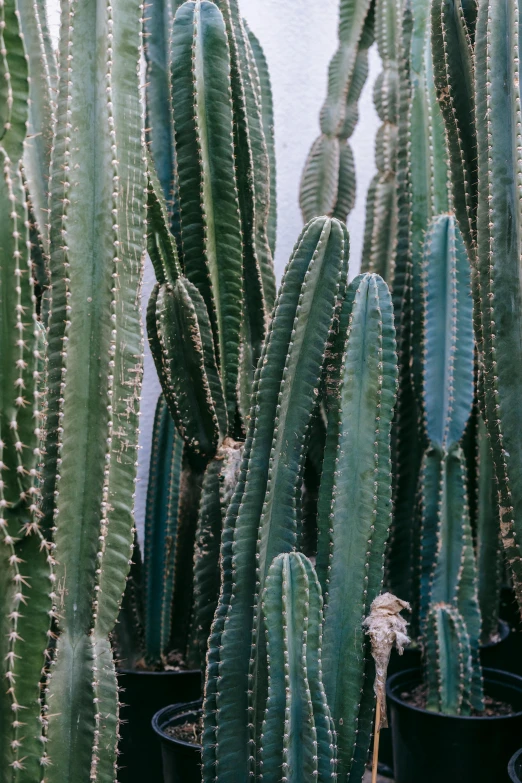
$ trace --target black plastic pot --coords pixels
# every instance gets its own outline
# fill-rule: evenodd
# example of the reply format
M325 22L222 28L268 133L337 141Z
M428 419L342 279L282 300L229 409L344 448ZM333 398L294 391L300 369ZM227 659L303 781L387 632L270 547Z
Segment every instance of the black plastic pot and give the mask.
M522 783L522 749L519 749L513 756L510 760L508 767L508 772L510 779L513 783Z
M188 720L197 719L201 713L202 699L186 704L175 704L164 708L155 714L152 720L152 728L160 740L163 765L163 783L201 783L201 755L202 747L198 744L193 744L173 737L166 732L167 729L184 723Z
M511 704L515 712L508 716L474 717L448 716L418 708L404 701L401 694L410 692L421 683L421 669L417 668L396 674L389 679L387 685L387 697L391 716L395 782L400 783L487 783L508 783L509 779L507 770L509 759L519 747L522 734L522 678L510 673L489 669L484 670L485 693L493 698Z
M154 672L130 670L120 670L118 674L118 683L122 690L120 697L122 704L120 715L121 721L118 766L118 783L162 783L162 768L160 746L151 725L151 721L156 712L165 706L173 703L190 702L200 697L201 691L201 672L197 670Z

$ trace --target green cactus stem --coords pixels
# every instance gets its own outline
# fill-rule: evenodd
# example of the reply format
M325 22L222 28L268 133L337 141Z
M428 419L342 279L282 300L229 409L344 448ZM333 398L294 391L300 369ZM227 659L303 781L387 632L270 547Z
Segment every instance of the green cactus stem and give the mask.
M304 555L295 552L276 556L269 570L262 599L262 609L267 639L268 673L268 696L262 730L261 764L262 780L277 783L283 779L326 783L335 777L336 759L335 732L325 693L321 660L323 615L321 589L312 565Z
M483 338L485 418L490 438L498 483L501 532L506 555L511 568L518 601L522 606L522 558L521 554L522 528L522 442L517 413L517 407L522 387L522 357L520 339L522 328L522 292L520 286L520 259L521 221L516 206L519 202L521 191L518 176L520 153L517 137L520 122L519 51L521 33L518 3L513 0L503 0L493 4L479 1L475 49L475 99L478 157L478 262Z
M174 565L175 561L180 487L182 470L183 440L176 430L164 398L160 394L155 413L145 520L145 544L143 568L145 617L145 652L147 665L154 667L158 666L167 653L171 627L171 610L174 587Z
M367 650L362 622L382 586L384 550L391 518L390 434L397 380L397 366L391 297L385 283L378 275L366 274L355 278L348 290L340 322L350 319L345 347L339 358L340 377L337 397L328 412L328 427L319 506L326 519L318 522L319 530L329 527L329 537L323 536L322 547L328 546L327 568L325 582L325 618L323 638L324 683L337 733L338 751L338 774L345 780L361 780L371 737L374 704L372 668L373 662Z
M47 751L51 762L45 773L46 783L96 780L104 783L115 779L118 703L116 678L108 636L116 620L128 570L133 542L133 499L137 457L138 413L142 366L142 341L139 301L144 243L145 190L144 126L139 97L138 65L141 47L141 23L139 0L115 0L101 6L94 0L62 0L58 93L50 185L50 265L51 293L48 340L48 403L43 508L45 521L54 528L57 565L57 608L60 633L49 683L49 723Z
M0 5L0 43L2 68L0 146L1 175L0 180L0 365L0 674L2 681L0 696L0 778L8 783L41 780L41 764L46 758L42 717L40 683L53 608L54 587L53 560L39 511L39 465L41 458L41 420L43 381L42 371L44 348L41 325L37 320L31 270L28 205L20 168L23 156L29 110L28 68L16 3L8 0Z
M470 715L471 707L469 696L472 684L470 641L463 618L455 608L447 604L441 603L435 605L430 611L427 621L425 648L425 668L428 691L427 698L427 709L449 715Z
M365 237L362 261L362 271L376 272L391 285L393 278L398 226L398 197L397 176L399 92L400 88L399 65L401 46L402 4L394 0L380 0L376 3L375 16L375 31L378 48L383 65L383 70L374 86L374 103L382 124L377 133L375 156L378 171L372 182L368 193Z
M368 73L368 50L373 42L374 8L370 0L341 0L338 34L338 48L329 65L327 96L320 115L320 136L314 141L305 164L300 185L300 203L303 219L307 221L318 215L330 215L345 221L355 202L355 172L353 154L348 139L352 134L358 119L357 104Z
M219 448L216 455L207 467L203 482L194 553L194 597L188 653L189 667L204 669L208 639L219 595L221 579L220 564L220 552L223 523L238 480L243 450L243 445L227 437Z
M307 225L298 241L285 275L256 377L252 417L237 488L229 508L223 534L222 555L223 582L209 647L205 701L204 780L247 781L254 770L254 746L250 747L250 739L259 737L268 688L262 619L256 605L273 558L295 547L299 512L296 488L301 486L307 432L316 403L327 342L339 294L343 292L347 271L348 240L345 227L335 220L319 217Z

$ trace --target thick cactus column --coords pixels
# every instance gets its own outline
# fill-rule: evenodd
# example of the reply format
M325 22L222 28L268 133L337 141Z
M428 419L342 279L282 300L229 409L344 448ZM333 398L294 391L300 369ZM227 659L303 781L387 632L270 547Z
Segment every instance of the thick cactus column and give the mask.
M318 564L326 565L324 585L326 607L323 640L324 684L337 733L338 753L338 774L344 780L359 780L363 773L371 735L374 704L372 662L366 646L362 622L382 585L385 544L391 519L390 431L397 384L397 365L391 296L384 281L378 276L366 274L356 278L349 287L340 322L348 320L348 334L344 348L338 358L338 387L328 413L328 427L319 504L318 525L321 535L318 551Z
M139 398L142 366L142 341L139 300L144 243L145 171L142 109L140 105L138 67L141 48L140 6L138 0L115 0L101 5L94 0L63 0L59 60L59 86L52 157L50 258L51 290L48 342L48 405L43 508L46 522L53 525L56 545L59 637L49 685L49 729L47 782L113 781L115 777L118 706L116 679L108 635L115 623L129 565L133 539L133 498L136 470Z
M252 418L237 489L228 511L223 535L222 554L223 584L210 641L205 700L205 733L204 780L247 781L255 767L253 739L259 737L268 687L261 616L256 606L273 558L280 553L291 551L296 544L298 508L295 488L300 485L306 452L304 446L319 387L327 342L339 294L343 292L346 278L348 241L345 227L335 220L318 218L306 226L297 244L286 272L256 376Z
M423 399L424 420L428 446L424 454L420 479L422 527L421 536L420 591L420 621L423 634L428 634L428 619L433 607L441 603L450 605L462 616L471 652L472 668L471 690L468 700L477 710L483 707L482 680L478 656L481 622L478 600L476 567L469 514L465 457L460 445L471 411L474 395L474 341L472 315L471 272L466 249L455 216L445 215L434 220L426 237L423 286L424 290Z
M36 315L30 253L28 206L20 169L27 129L29 84L27 63L15 0L0 3L0 47L2 51L2 106L0 124L0 513L0 723L0 778L7 783L41 780L41 763L46 759L40 700L40 684L52 612L53 580L50 546L44 536L39 510L39 476L44 340Z
M335 777L336 765L335 733L323 683L322 661L322 630L323 618L321 589L312 565L305 556L296 552L276 557L269 570L262 599L262 609L266 630L269 686L265 715L262 728L261 762L262 780L269 783L279 783L282 774L284 778L309 783L316 781L327 783Z

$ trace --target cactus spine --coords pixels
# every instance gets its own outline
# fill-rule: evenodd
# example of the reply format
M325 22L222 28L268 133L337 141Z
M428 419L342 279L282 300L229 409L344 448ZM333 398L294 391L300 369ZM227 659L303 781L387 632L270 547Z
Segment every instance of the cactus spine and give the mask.
M268 695L262 729L261 766L263 782L278 783L282 777L304 781L316 780L325 783L335 777L336 748L333 724L324 689L321 658L323 614L321 589L310 561L300 553L294 552L277 556L270 566L262 599L262 606L267 642L268 676Z
M355 173L353 153L348 140L352 134L358 119L357 103L366 79L368 70L368 50L373 41L374 10L370 0L341 0L338 34L339 46L329 65L327 96L320 115L320 134L311 147L303 172L300 187L300 204L303 218L306 222L315 216L329 215L345 221L355 202Z
M45 774L45 781L113 781L115 777L118 706L116 679L108 635L115 623L128 569L133 539L132 512L137 453L138 412L142 362L142 338L139 314L139 297L144 239L144 126L139 98L138 66L141 47L141 23L139 0L100 3L62 0L58 93L50 185L50 271L51 293L48 339L48 401L43 509L46 523L53 526L56 547L59 637L49 685L48 753L51 763Z
M1 217L0 224L0 352L2 356L0 374L0 537L1 609L0 670L2 685L0 695L0 777L8 783L41 779L41 762L46 758L41 716L40 683L53 608L53 561L38 507L41 433L42 372L44 342L41 325L37 320L31 270L28 205L20 168L24 149L29 108L28 68L15 0L8 0L0 5L0 27L2 75L2 108L0 138L1 179L0 184Z

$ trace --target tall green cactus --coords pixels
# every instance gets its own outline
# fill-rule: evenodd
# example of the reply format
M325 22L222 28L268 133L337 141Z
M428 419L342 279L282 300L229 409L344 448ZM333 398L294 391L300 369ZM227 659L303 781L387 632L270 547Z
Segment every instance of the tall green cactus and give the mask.
M40 780L41 764L46 757L41 716L40 681L45 658L54 594L51 551L40 523L38 470L41 457L41 423L44 338L36 316L30 253L28 207L20 168L23 155L29 107L28 68L15 0L8 0L0 6L0 32L2 75L2 110L0 136L1 179L0 184L0 352L2 357L0 371L0 570L1 574L0 653L2 686L0 693L0 778L8 783Z
M344 779L356 781L362 777L371 735L374 702L373 685L373 661L367 650L362 622L382 585L384 550L391 518L390 432L397 382L397 366L391 297L384 281L378 275L366 274L356 278L349 287L341 315L339 333L343 346L337 355L337 367L331 363L331 390L337 376L337 393L330 396L327 436L319 500L318 528L320 533L317 562L321 569L326 604L323 641L324 683L337 733L338 749L338 774Z
M57 608L60 633L49 682L48 753L51 763L45 773L45 781L114 781L119 704L109 634L115 623L128 569L133 540L133 500L137 453L138 414L142 361L142 337L139 313L139 295L144 244L145 174L142 109L140 105L138 68L141 45L140 6L138 0L114 0L101 6L94 0L62 0L58 91L50 183L50 270L51 292L48 340L48 399L43 492L44 520L53 527L57 562Z
M400 77L399 72L402 49L402 3L395 0L377 0L375 11L375 31L378 49L384 67L374 87L374 103L382 124L377 133L375 149L375 158L378 171L370 185L367 197L367 211L362 263L363 271L377 272L391 285L393 279L399 217L397 175L398 164L400 89Z
M481 0L475 5L456 0L433 0L433 45L438 94L444 115L450 147L451 174L455 206L475 269L474 289L476 309L475 328L481 368L481 405L490 438L498 487L502 539L511 567L518 599L522 605L522 574L520 545L522 510L521 476L522 472L522 443L517 430L515 411L522 384L520 368L521 293L519 283L520 222L513 206L520 199L520 186L516 174L519 163L516 126L520 119L518 73L518 51L520 36L519 8L517 0L503 0L497 3Z
M321 656L323 615L321 589L310 561L300 553L290 553L277 556L270 566L262 599L262 609L267 636L268 682L268 695L262 730L262 745L260 749L262 780L277 783L283 778L324 783L335 777L336 763L335 733L323 683Z
M470 702L477 710L482 708L482 683L478 656L481 622L478 600L476 567L468 508L466 466L463 452L459 445L471 412L474 394L474 346L470 264L456 218L446 215L436 218L431 224L425 243L423 287L424 291L423 398L424 420L428 445L423 457L421 476L421 512L422 516L420 614L421 628L426 635L431 608L441 603L454 607L462 617L473 663Z
M204 780L248 780L256 762L250 740L259 738L268 685L262 620L257 603L263 589L270 564L276 555L293 550L296 544L299 501L295 486L300 486L305 454L304 446L319 387L326 345L339 294L343 293L347 270L347 230L336 220L319 217L306 226L295 248L280 291L256 377L253 411L237 488L229 508L223 534L222 555L223 582L209 645L205 704Z
M339 46L329 65L327 96L320 113L320 134L311 147L302 175L300 187L300 203L303 219L307 221L316 216L329 215L345 221L355 202L355 169L352 150L348 140L355 128L358 118L358 101L368 73L368 50L373 41L374 10L371 0L341 0L338 36Z

